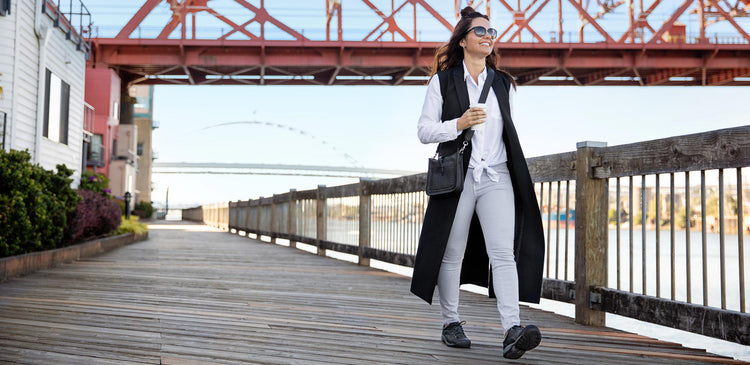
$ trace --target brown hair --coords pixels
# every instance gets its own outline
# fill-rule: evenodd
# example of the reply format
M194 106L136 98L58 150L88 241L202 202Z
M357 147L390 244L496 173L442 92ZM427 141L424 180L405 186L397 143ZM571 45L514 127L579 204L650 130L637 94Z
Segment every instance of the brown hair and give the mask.
M466 34L470 30L473 19L481 17L489 21L489 17L476 11L472 7L468 6L461 10L461 18L454 28L453 32L448 42L439 47L436 52L431 70L430 76L434 75L438 72L456 66L461 65L464 57L463 49L460 45L461 40L465 38ZM516 85L514 78L506 71L497 69L498 57L493 44L493 50L485 59L487 67L499 72L506 74L514 85Z

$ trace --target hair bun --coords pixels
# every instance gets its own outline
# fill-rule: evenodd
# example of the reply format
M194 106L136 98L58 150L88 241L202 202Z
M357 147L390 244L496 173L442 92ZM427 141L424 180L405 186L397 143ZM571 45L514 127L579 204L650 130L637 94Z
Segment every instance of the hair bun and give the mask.
M461 10L461 17L464 17L469 16L474 13L476 13L476 11L473 7L469 6L467 6Z

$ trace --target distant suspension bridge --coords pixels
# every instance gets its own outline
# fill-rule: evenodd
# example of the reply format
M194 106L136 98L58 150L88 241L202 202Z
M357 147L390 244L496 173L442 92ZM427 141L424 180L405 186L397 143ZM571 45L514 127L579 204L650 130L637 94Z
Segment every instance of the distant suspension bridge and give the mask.
M345 177L349 178L366 177L388 177L410 175L420 173L415 171L358 167L309 165L271 164L236 163L210 163L174 162L158 162L153 165L153 174L225 174L258 175L303 176L328 177Z

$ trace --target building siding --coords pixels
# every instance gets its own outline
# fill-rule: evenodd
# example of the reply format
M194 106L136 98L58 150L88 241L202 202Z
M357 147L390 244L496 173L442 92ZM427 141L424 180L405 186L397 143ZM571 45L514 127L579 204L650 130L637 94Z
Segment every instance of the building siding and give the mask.
M15 53L15 69L18 73L14 78L15 84L14 97L17 98L14 104L13 117L13 135L11 147L17 150L27 150L35 156L36 115L38 76L39 51L38 42L34 32L34 11L35 1L14 1L17 5L16 19L18 23L16 37L17 37Z
M13 84L15 48L16 14L15 8L13 8L18 6L14 4L14 6L11 10L11 15L0 17L0 34L10 35L5 37L0 37L0 50L5 50L0 52L0 86L2 89L2 95L0 95L0 111L7 113L8 124L5 131L6 144L4 148L9 150L10 132L11 127L10 125L11 113L13 100L12 96ZM2 126L0 123L0 133L2 133Z
M9 147L18 150L28 150L39 162L41 166L47 169L54 169L57 164L64 164L74 172L74 186L77 186L81 171L85 65L85 54L77 50L75 43L65 39L65 34L60 28L55 28L52 20L47 14L40 14L42 24L50 29L46 43L46 58L44 66L65 82L70 85L68 128L68 141L67 145L42 137L39 151L36 150L38 96L46 90L38 90L38 77L40 57L39 42L34 30L36 0L29 1L13 1L14 6L10 17L0 17L0 32L11 35L0 40L0 83L3 87L5 98L0 101L0 109L8 113L11 133Z

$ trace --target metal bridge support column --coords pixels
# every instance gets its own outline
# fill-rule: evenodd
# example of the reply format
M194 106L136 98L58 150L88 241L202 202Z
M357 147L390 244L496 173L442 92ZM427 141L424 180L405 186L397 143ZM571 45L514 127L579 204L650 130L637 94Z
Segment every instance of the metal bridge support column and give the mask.
M364 178L360 178L359 187L359 234L358 257L358 264L362 266L370 266L370 259L364 256L366 248L370 247L370 218L371 196L369 186L369 179Z
M578 142L577 147L576 175L575 260L575 319L576 323L592 326L605 326L605 312L592 309L592 304L597 304L597 297L592 293L591 289L598 286L607 286L607 274L608 214L608 179L600 175L601 159L596 157L596 152L599 148L606 147L606 142ZM598 303L602 302L599 297Z
M316 226L317 248L317 254L321 256L325 256L326 252L325 248L322 248L323 241L327 239L327 226L326 222L327 218L326 211L326 200L324 193L325 185L318 185L316 200L317 198L316 207Z

